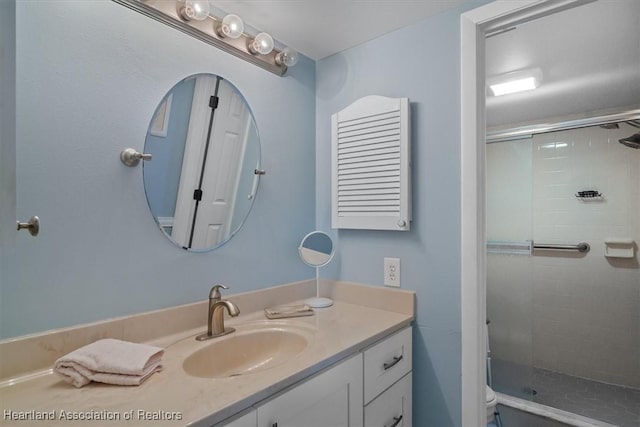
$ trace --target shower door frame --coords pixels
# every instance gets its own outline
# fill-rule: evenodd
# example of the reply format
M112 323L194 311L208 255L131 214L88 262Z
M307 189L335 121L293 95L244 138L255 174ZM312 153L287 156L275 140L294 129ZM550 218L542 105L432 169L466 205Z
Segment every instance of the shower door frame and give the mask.
M461 309L461 406L462 426L486 426L486 410L485 395L486 375L485 366L486 344L484 328L486 317L486 236L485 213L485 141L486 137L485 114L485 34L496 31L589 3L596 0L530 0L512 1L496 1L462 14L460 20L461 48L461 124Z

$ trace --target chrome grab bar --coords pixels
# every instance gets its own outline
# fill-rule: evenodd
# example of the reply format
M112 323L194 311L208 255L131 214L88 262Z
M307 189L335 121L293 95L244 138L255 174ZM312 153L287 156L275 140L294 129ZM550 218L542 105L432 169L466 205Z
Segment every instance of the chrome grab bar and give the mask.
M553 244L549 244L535 243L534 241L533 247L534 249L549 250L573 251L577 251L583 253L589 252L590 246L587 242L582 242L575 245Z
M533 250L570 251L576 251L582 253L586 253L590 251L590 245L584 241L574 245L568 244L556 244L536 243L530 240L521 242L501 241L495 241L489 240L487 243L487 252L492 253L532 255Z

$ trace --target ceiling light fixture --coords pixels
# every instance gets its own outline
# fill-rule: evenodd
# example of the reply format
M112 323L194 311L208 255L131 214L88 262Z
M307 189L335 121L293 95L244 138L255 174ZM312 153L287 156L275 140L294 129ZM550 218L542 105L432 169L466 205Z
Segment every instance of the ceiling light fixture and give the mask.
M542 71L537 67L536 69L523 70L509 73L491 78L487 80L487 85L489 86L490 92L493 96L498 96L535 89L539 87L542 81Z
M274 48L275 42L269 34L261 32L254 36L245 33L244 24L239 16L232 14L227 14L223 19L212 14L208 0L113 0L113 1L154 19L189 35L280 76L284 75L288 67L295 65L300 55L292 49L286 47L281 51Z

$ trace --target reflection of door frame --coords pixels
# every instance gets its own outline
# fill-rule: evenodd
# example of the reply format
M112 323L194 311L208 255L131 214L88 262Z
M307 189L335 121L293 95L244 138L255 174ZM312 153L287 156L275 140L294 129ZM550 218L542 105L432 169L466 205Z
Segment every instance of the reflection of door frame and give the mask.
M167 137L168 126L170 119L171 108L173 96L173 92L167 96L158 109L154 116L149 130L149 134L154 136L161 137Z
M487 32L509 27L588 3L594 0L523 0L493 2L462 14L460 20L461 42L461 119L460 123L461 137L461 281L461 398L462 426L477 426L486 425L486 405L485 396L486 374L485 368L486 346L485 330L486 316L486 237L485 214L485 79L485 36Z
M201 170L201 160L204 155L205 145L202 141L206 141L209 129L210 115L209 99L214 93L217 79L206 76L196 76L189 124L185 144L185 148L176 203L172 233L172 238L183 247L187 247L190 235L195 205L193 198L194 189L198 189Z
M227 227L227 236L230 236L233 231L231 228L233 226L233 222L235 214L236 203L236 199L238 196L238 189L239 187L243 169L242 167L246 153L248 139L249 137L249 130L252 123L252 119L247 120L242 143L242 148L240 156L241 161L237 169L237 173L235 177L234 184L235 191L233 191L233 196L230 202L230 208L228 216Z
M208 146L203 159L200 179L201 199L197 204L190 241L190 247L197 249L214 247L227 240L230 235L233 209L237 192L238 180L243 158L247 137L247 130L252 118L243 98L228 81L219 78L216 88L216 94L218 100L212 120Z

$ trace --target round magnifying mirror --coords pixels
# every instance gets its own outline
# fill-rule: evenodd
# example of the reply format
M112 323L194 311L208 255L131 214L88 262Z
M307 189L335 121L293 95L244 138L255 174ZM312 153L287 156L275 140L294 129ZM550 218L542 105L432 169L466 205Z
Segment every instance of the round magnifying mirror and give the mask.
M153 217L164 234L179 247L194 252L208 251L224 244L242 227L252 207L256 194L260 172L260 146L257 128L249 106L239 91L229 81L213 74L198 74L184 79L171 88L156 109L146 136L144 152L152 154L152 160L143 163L143 174L146 197Z
M320 231L315 231L306 235L302 240L298 248L301 259L308 265L316 268L316 297L305 300L305 303L314 308L321 308L333 305L333 300L319 296L319 268L329 263L334 255L334 246L331 237L325 233Z

